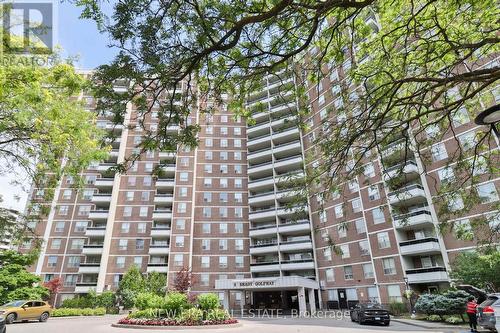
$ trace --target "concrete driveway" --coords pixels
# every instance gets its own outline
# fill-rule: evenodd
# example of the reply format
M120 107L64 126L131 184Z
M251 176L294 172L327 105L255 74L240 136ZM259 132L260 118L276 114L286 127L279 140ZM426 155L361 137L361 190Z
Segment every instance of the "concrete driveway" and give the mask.
M336 319L328 318L245 318L240 320L242 326L234 328L216 329L191 329L173 332L189 332L240 333L339 333L368 333L372 331L377 333L392 332L420 332L424 331L429 333L438 332L453 333L460 332L460 330L446 332L437 330L435 331L392 321L390 326L360 325L356 323L352 323L349 318ZM146 330L115 328L110 326L112 323L116 323L122 316L115 316L108 315L101 317L51 318L45 323L34 322L16 323L7 326L7 333L128 333L149 332L167 332L168 330Z

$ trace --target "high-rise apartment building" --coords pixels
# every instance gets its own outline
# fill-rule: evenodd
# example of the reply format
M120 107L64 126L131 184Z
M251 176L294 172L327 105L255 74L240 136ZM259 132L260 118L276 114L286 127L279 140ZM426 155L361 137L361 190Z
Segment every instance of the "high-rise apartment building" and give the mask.
M296 186L305 187L304 177L307 170L315 167L315 140L321 133L327 107L340 108L343 102L338 87L348 63L331 68L331 76L309 90L311 112L305 120L307 129L297 126L299 100L285 88L301 84L293 75L271 76L265 78L261 89L248 97L247 106L252 113L253 123L235 116L223 105L216 105L213 113L202 112L213 102L200 100L192 109L186 123L200 125L199 144L196 148L179 147L176 151L153 151L143 154L126 173L115 173L109 169L137 150L136 146L141 142L144 128L136 126L136 111L129 103L124 125L113 125L105 115L99 117L96 125L117 134L108 162L96 164L81 173L86 185L75 191L70 177L64 177L55 191L49 214L35 228L46 243L33 271L47 281L61 276L64 286L57 301L93 290L99 292L116 289L121 278L130 266L137 265L144 273L155 272L167 274L170 286L180 269L190 268L194 277L193 293L217 292L226 308L297 308L301 310L321 308L346 308L352 303L369 300L384 303L403 300L404 291L409 287L420 293L442 289L449 285L449 262L457 253L474 248L475 242L458 241L452 232L442 235L435 230L440 220L433 203L437 188L428 184L435 180L445 182L451 175L442 162L456 150L457 144L449 134L430 147L433 162L425 167L421 158L401 142L409 133L397 133L392 143L382 148L384 165L376 151L366 157L364 173L344 186L343 193L329 197L326 201L310 188L307 196L299 196ZM499 201L500 178L485 174L477 190L485 202L459 219L466 221L482 215L498 214L492 203ZM477 128L465 108L454 129L462 144L466 145ZM159 127L155 107L145 118L144 127L153 132ZM403 170L405 182L395 185L390 182L398 170ZM82 94L90 110L96 105L93 97ZM33 189L32 201L42 196L44 189ZM171 124L166 130L176 134L180 126ZM161 162L161 173L154 171ZM332 240L340 251L332 249Z

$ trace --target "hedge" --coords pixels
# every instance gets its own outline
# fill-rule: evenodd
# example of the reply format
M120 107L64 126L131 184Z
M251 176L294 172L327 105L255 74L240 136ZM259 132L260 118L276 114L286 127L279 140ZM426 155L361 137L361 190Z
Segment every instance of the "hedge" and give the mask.
M79 316L102 316L106 314L106 309L104 308L84 308L80 309L76 308L61 308L53 310L51 316L54 317Z

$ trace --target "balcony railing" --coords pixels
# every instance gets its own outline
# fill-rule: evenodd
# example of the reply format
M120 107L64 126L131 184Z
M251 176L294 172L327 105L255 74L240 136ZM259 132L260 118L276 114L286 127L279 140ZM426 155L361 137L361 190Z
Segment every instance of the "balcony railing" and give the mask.
M430 242L438 242L438 239L434 237L425 237L427 238L416 239L399 242L400 246L406 246L420 244Z

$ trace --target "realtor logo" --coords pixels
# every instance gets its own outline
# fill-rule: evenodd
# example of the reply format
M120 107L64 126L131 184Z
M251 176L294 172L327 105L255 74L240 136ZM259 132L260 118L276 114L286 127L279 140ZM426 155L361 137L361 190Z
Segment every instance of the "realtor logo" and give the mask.
M2 25L0 33L2 40L1 49L4 53L19 54L48 54L52 53L54 42L54 5L51 1L45 2L25 1L3 2L0 0L0 13L2 20Z

